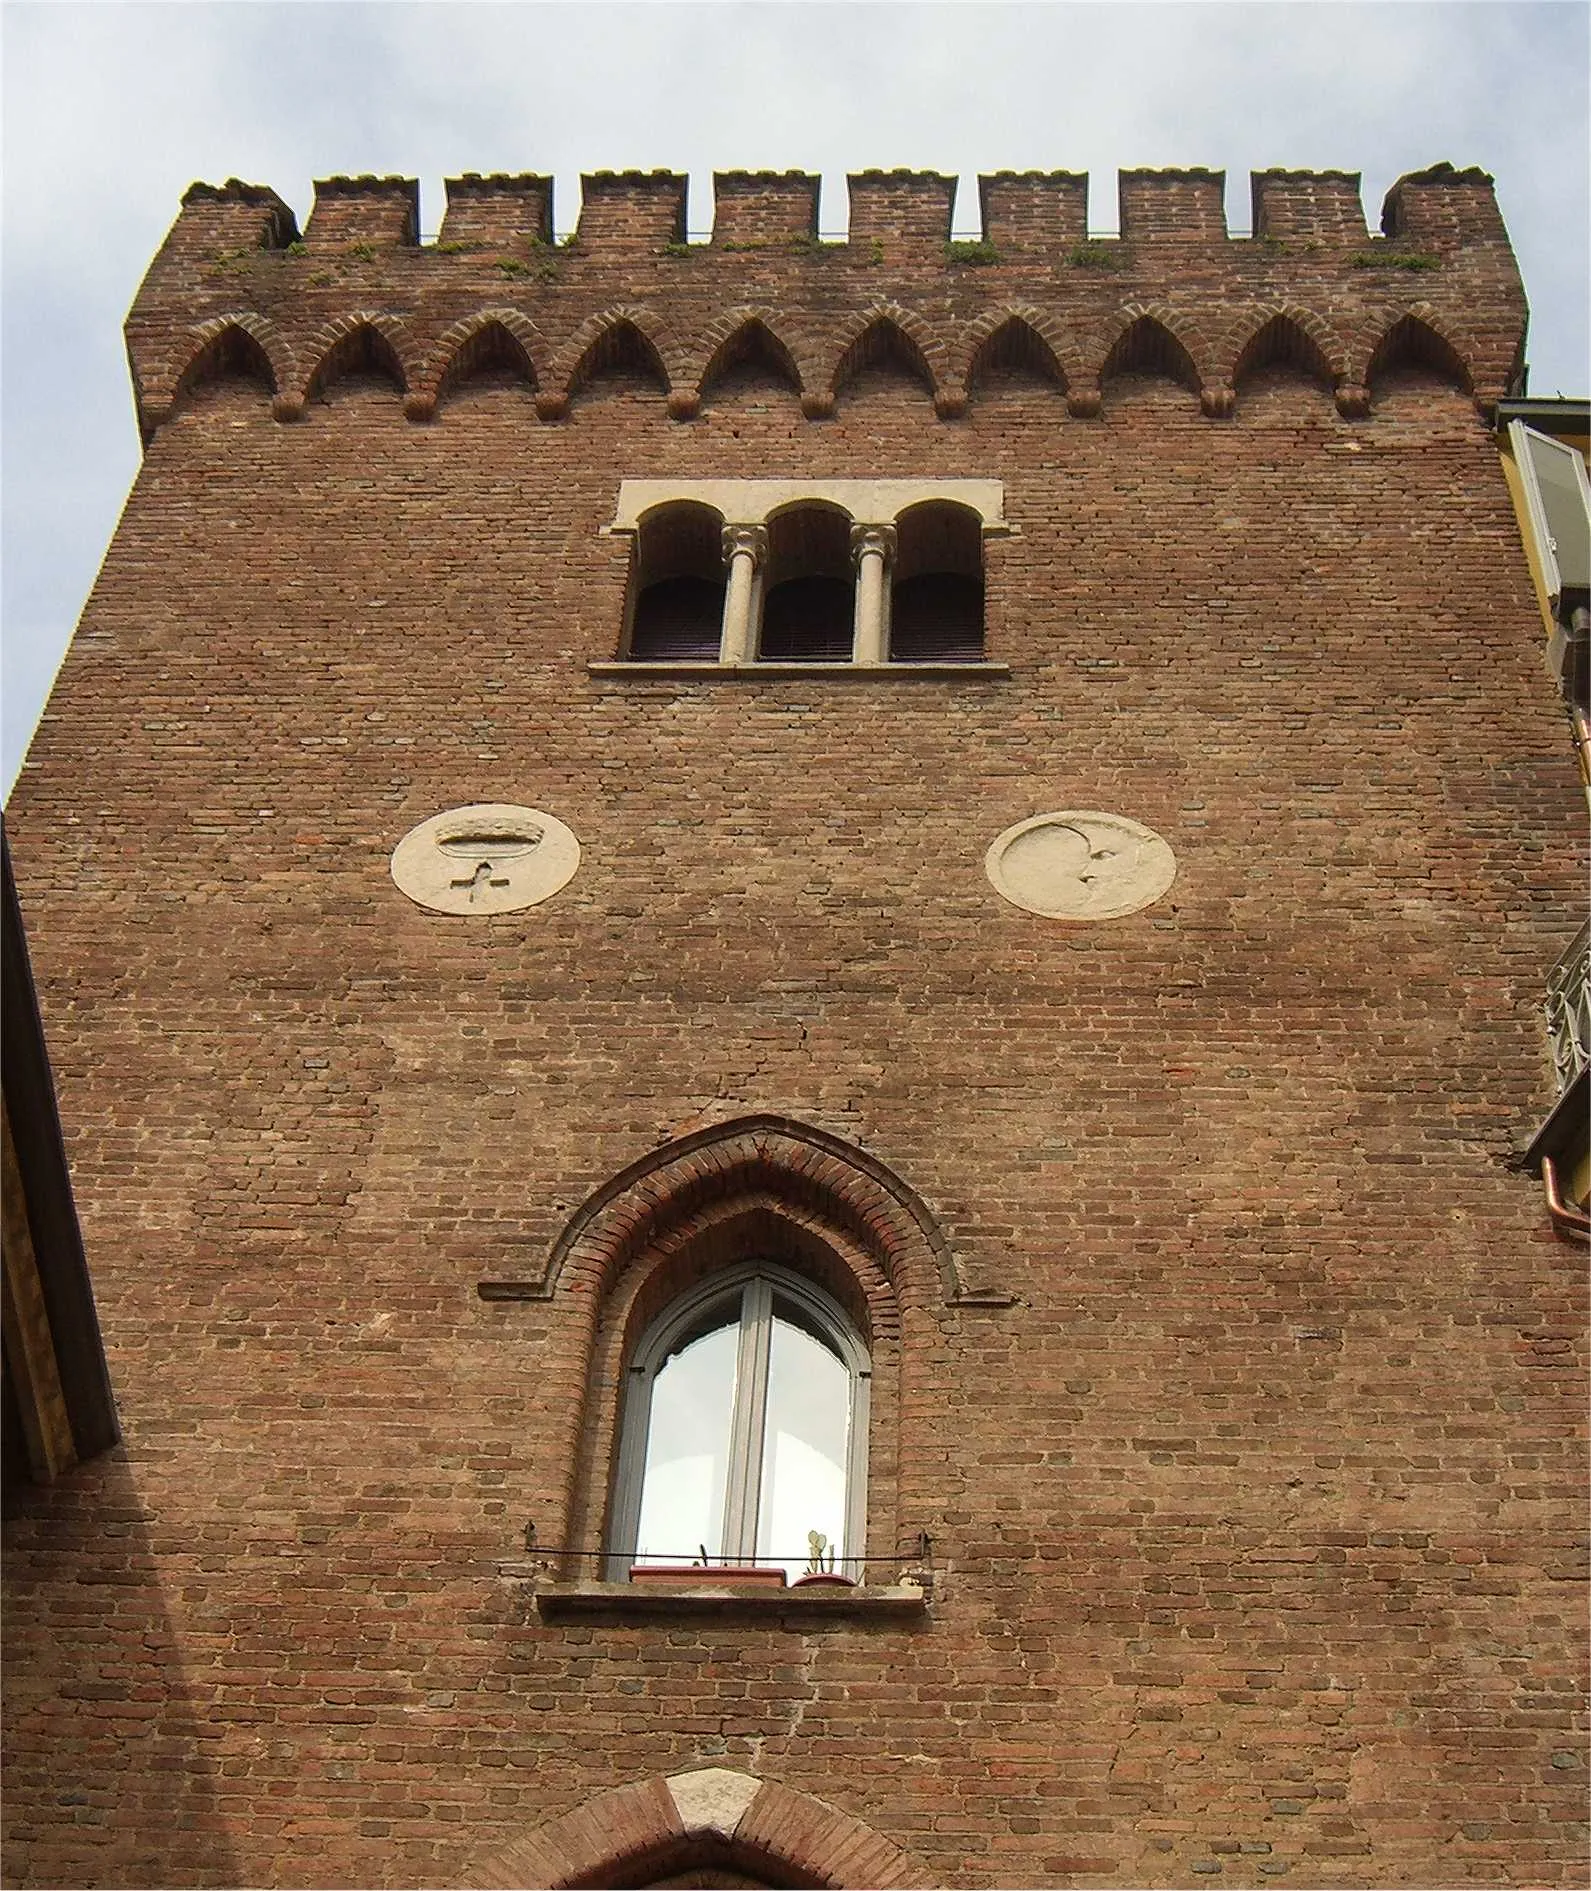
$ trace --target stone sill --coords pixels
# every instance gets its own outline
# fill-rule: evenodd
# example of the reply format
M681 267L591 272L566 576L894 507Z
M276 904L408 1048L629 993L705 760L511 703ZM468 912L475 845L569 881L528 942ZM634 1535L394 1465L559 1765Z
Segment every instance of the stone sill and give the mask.
M535 1591L536 1607L543 1620L556 1621L593 1617L642 1620L734 1617L750 1625L810 1627L835 1620L920 1620L926 1617L929 1600L917 1585L861 1586L845 1590L713 1586L709 1581L695 1588L591 1581L548 1586ZM503 1565L503 1574L518 1574L518 1570Z
M946 663L764 662L737 664L710 662L663 661L653 662L591 661L585 665L590 676L631 681L674 680L737 682L790 679L938 681L974 679L980 681L1007 680L1012 674L1009 664L990 662Z

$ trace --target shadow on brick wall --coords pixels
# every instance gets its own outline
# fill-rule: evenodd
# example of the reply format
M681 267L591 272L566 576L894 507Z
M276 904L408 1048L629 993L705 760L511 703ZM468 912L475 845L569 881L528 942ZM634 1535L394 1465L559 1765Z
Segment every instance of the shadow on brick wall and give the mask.
M17 1485L6 1492L3 1540L5 1685L3 1882L10 1886L104 1887L234 1885L241 1881L218 1801L218 1778L230 1729L196 1697L173 1625L134 1471L121 1448L44 1487Z

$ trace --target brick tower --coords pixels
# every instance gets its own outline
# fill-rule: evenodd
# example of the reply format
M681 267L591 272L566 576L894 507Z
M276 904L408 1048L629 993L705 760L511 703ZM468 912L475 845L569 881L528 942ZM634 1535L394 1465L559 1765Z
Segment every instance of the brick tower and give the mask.
M1578 918L1578 801L1490 418L1518 380L1525 302L1487 177L1442 166L1396 184L1373 237L1352 174L1258 174L1252 237L1227 235L1219 172L1124 172L1119 239L1090 240L1081 176L985 177L981 242L950 243L951 179L899 171L851 178L849 240L819 241L814 177L720 175L709 243L687 242L682 177L590 176L573 240L556 243L544 178L453 179L439 241L421 244L412 181L329 179L303 232L267 188L193 186L127 326L146 459L10 809L11 840L124 1443L12 1498L6 1526L7 1882L20 1885L1422 1885L1580 1882L1582 1614L1574 1561L1584 1474L1578 1261L1513 1158L1546 1103L1542 978Z

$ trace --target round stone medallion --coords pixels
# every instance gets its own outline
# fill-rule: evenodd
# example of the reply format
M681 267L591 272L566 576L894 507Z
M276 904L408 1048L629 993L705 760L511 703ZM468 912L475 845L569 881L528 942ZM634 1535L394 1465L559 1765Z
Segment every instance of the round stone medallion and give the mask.
M580 865L579 841L565 824L543 811L507 804L471 804L429 818L404 835L391 857L393 882L414 902L430 910L460 916L494 915L518 911L546 900L566 885Z
M997 891L1008 901L1030 912L1057 919L1091 921L1123 916L1150 905L1167 891L1176 875L1176 859L1168 843L1151 829L1127 817L1095 810L1065 810L1036 816L1010 827L993 842L985 857L986 874Z

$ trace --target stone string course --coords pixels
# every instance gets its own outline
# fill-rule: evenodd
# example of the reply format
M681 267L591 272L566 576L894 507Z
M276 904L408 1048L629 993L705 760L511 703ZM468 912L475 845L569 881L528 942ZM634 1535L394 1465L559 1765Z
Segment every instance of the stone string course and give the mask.
M544 179L456 180L439 244L418 247L412 183L322 184L304 237L268 190L192 189L128 321L146 457L6 815L125 1445L46 1489L12 1494L5 1524L4 1881L21 1887L579 1884L677 1867L817 1883L1151 1887L1582 1886L1585 1860L1584 1269L1511 1159L1551 1099L1542 980L1583 915L1584 810L1486 406L1510 383L1524 322L1520 284L1484 178L1439 168L1393 189L1386 235L1366 236L1352 176L1261 176L1256 238L1226 238L1214 173L1126 174L1123 236L1094 258L1074 177L986 179L988 261L945 253L947 181L888 173L856 181L849 244L813 247L811 178L721 178L713 243L683 248L680 179L591 179L575 245L555 247ZM825 1280L873 1340L869 1552L878 1581L920 1563L932 1596L921 1617L545 1619L508 1559L601 1545L628 1333L679 1283L766 1244ZM622 479L877 479L998 479L1012 533L986 545L988 676L664 678L616 670L630 547L607 534ZM993 891L984 850L1018 821L1068 807L1119 812L1165 836L1179 869L1164 900L1096 926L1043 921ZM392 884L392 848L428 816L480 802L547 810L579 837L580 871L541 906L479 921L425 911ZM732 1839L679 1813L678 1781L715 1768L755 1783Z

